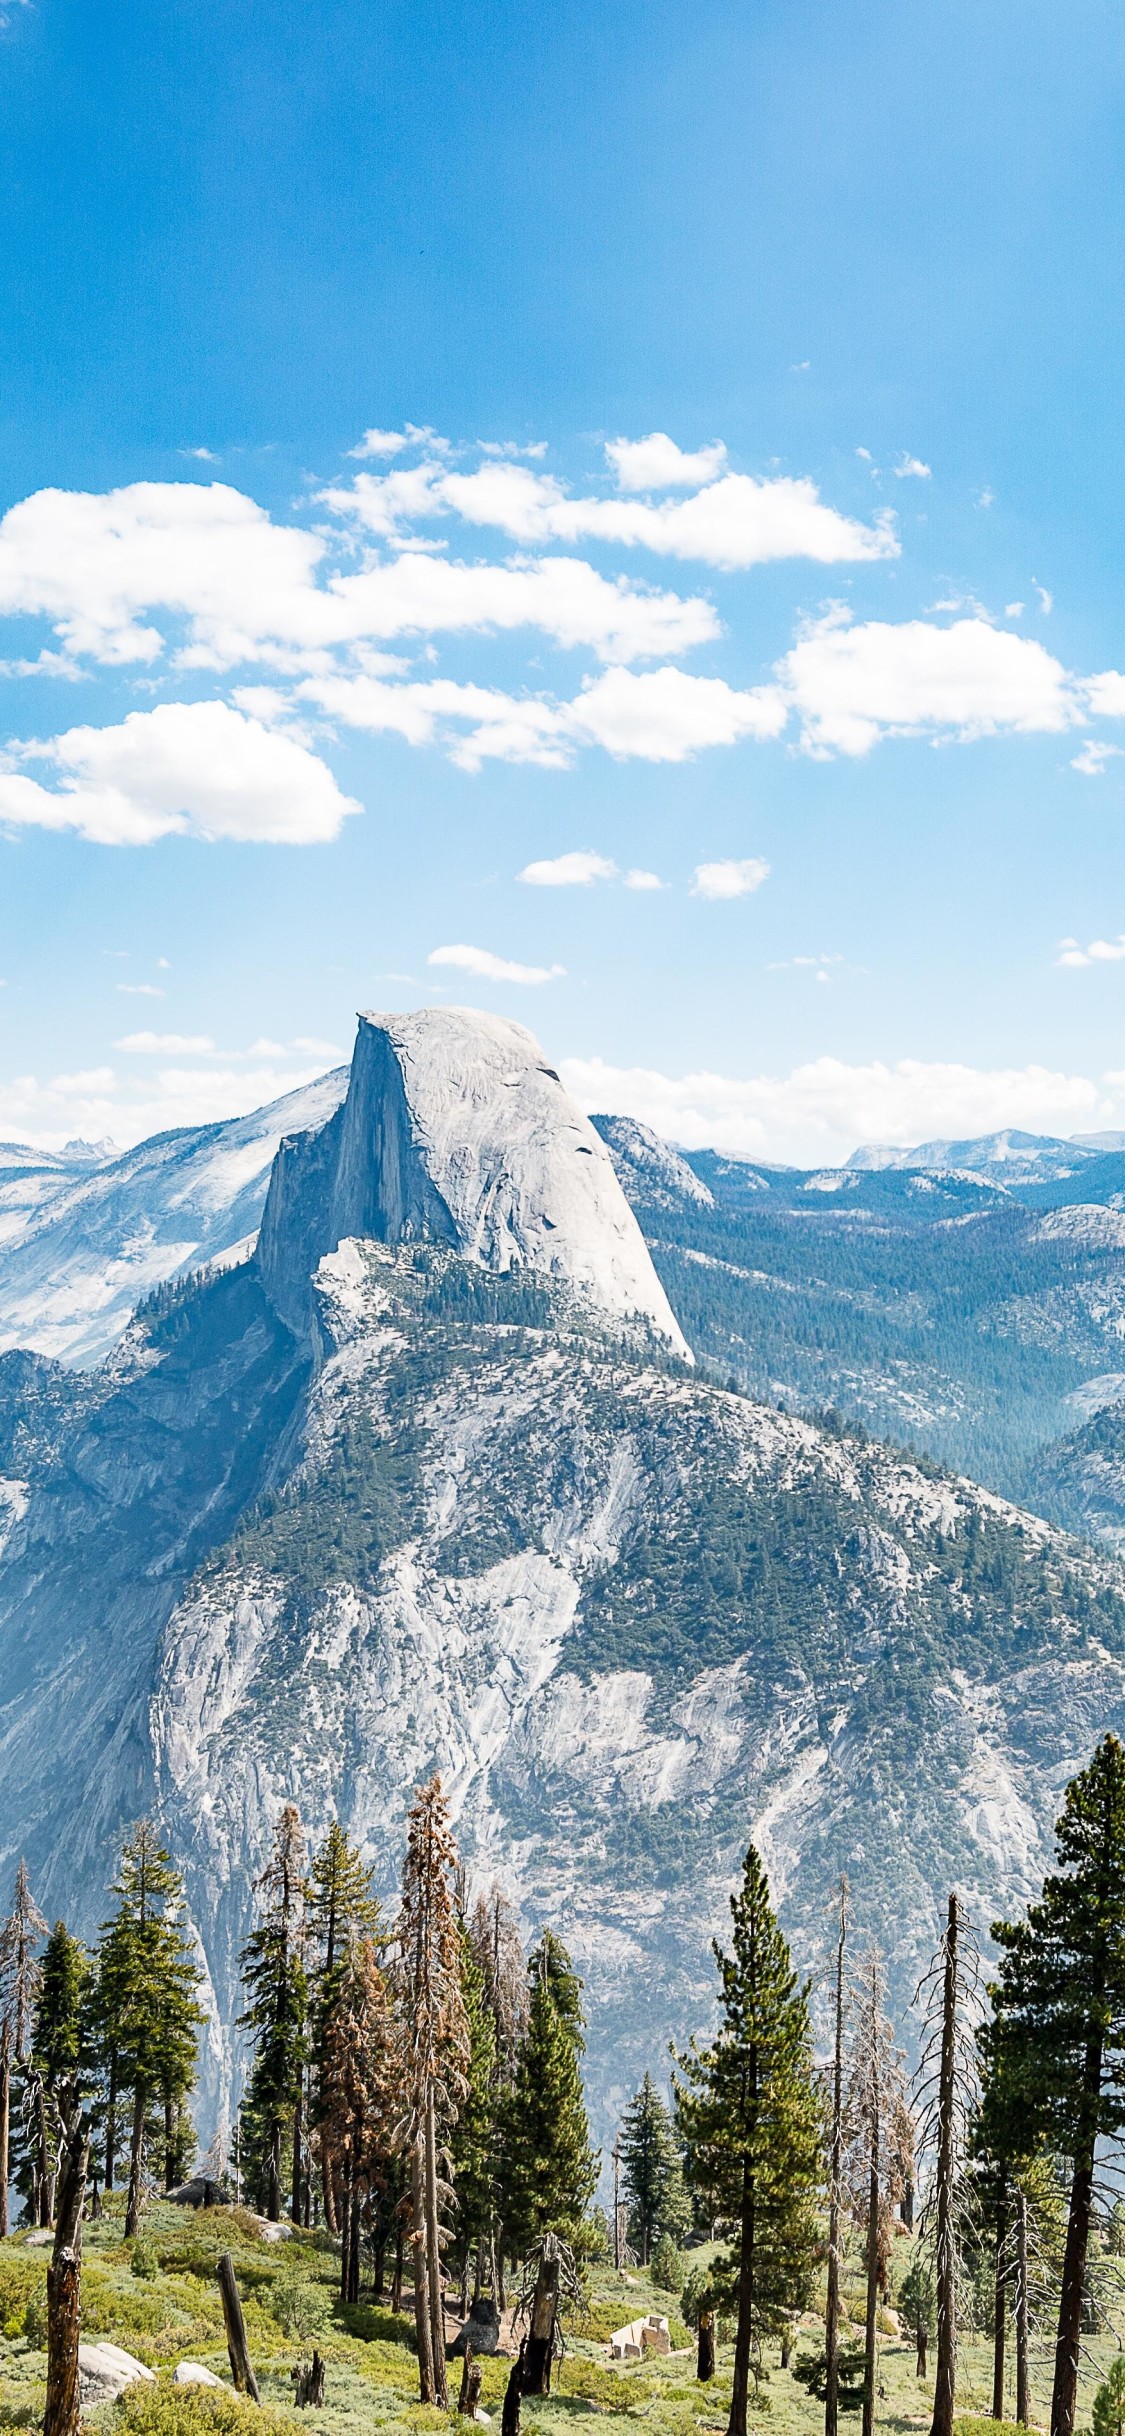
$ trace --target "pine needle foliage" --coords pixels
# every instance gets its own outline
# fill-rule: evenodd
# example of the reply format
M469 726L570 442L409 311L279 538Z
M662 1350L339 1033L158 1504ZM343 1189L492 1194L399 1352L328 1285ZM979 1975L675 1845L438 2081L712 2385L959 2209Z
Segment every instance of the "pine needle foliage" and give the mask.
M745 2436L750 2382L759 2372L762 2338L810 2300L816 2237L814 2206L821 2177L821 2109L814 2079L807 1988L799 1983L769 1899L768 1884L757 1850L749 1847L741 1887L731 1899L733 1934L731 1953L714 1944L720 1983L721 2024L713 2044L702 2049L694 2042L677 2060L677 2114L691 2182L732 2239L725 2271L738 2314L728 2436Z
M505 2117L502 2212L507 2246L515 2256L524 2257L540 2235L553 2230L574 2247L597 2180L598 2158L592 2150L581 2075L581 2058L585 2051L582 1987L561 1941L547 1928L528 1963L529 2010Z
M244 2171L272 2222L281 2216L283 2136L301 2102L308 2043L308 1987L305 1963L306 1844L299 1816L293 1804L285 1804L278 1822L269 1861L258 1881L259 1919L242 1952L242 1978L250 1999L238 2025L253 2032L254 2055L242 2112Z

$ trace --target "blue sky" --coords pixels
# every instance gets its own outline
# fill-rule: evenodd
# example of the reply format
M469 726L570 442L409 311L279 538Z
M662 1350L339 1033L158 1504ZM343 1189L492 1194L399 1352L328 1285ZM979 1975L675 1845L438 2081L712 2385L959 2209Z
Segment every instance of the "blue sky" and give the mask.
M797 1159L1008 1122L1067 1133L1125 1123L1125 623L1121 422L1124 20L1109 6L660 6L293 7L3 0L0 52L5 168L0 204L0 870L0 1134L137 1133L252 1105L346 1050L355 1008L452 997L529 1021L588 1105L629 1108L680 1138Z

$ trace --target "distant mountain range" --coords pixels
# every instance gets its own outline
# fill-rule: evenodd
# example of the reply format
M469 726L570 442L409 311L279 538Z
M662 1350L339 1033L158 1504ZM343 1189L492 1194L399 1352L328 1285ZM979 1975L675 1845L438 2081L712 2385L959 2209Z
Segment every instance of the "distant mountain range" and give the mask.
M1018 1350L1003 1393L1024 1392L1043 1347L989 1324L1021 1281L1037 1297L1108 1289L1116 1247L1086 1242L1091 1213L1032 1210L978 1182L893 1171L846 1171L843 1185L670 1149L638 1126L582 1118L528 1032L489 1016L430 1010L363 1020L351 1068L289 1102L234 1127L168 1136L65 1186L53 1222L40 1212L17 1248L21 1295L33 1244L49 1289L51 1233L69 1260L46 1321L110 1325L114 1263L139 1236L153 1265L192 1246L185 1275L158 1283L98 1365L12 1349L0 1359L0 1877L25 1850L41 1901L93 1929L124 1824L150 1808L182 1859L207 1970L206 2121L224 2113L236 2075L237 1959L273 1818L292 1797L317 1835L335 1812L364 1842L391 1900L412 1785L441 1765L470 1871L513 1888L528 1926L559 1925L587 1981L594 2116L606 2142L640 2073L708 2017L711 1938L750 1833L762 1847L803 1967L824 1955L834 1878L847 1863L859 1926L882 1937L901 2014L956 1882L980 1922L1023 1903L1043 1870L1061 1786L1108 1723L1125 1732L1125 1567L969 1482L783 1402L836 1403L851 1366L870 1383L897 1330L938 1336L966 1409L1000 1347ZM725 1381L776 1370L770 1402ZM920 1403L936 1372L911 1350Z

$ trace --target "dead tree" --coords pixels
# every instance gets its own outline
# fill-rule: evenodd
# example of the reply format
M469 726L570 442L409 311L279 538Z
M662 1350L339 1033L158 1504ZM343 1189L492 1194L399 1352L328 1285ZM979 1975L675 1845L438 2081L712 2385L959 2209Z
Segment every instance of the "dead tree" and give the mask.
M458 1860L439 1774L417 1793L410 1813L402 1901L397 1930L402 2034L400 2077L406 2099L400 2137L410 2156L415 2308L421 2399L448 2409L442 2257L442 2202L452 2197L440 2173L445 2160L445 2135L465 2096L469 2058L469 2030L461 1991L460 1934L451 1890Z
M232 2255L229 2251L220 2255L217 2265L217 2274L223 2310L229 2359L236 2392L247 2394L253 2402L260 2403L260 2395L250 2360L241 2301L238 2291Z
M521 2341L518 2352L508 2376L502 2409L501 2436L520 2436L520 2421L524 2371L526 2355L526 2341Z
M1028 2238L1028 2211L1026 2195L1019 2189L1016 2199L1017 2252L1015 2308L1016 2352L1016 2419L1021 2426L1028 2426L1030 2417Z
M475 2359L470 2345L466 2345L458 2405L459 2416L473 2420L479 2406L483 2377L483 2371L479 2361Z
M968 2122L978 2101L977 2057L973 2030L981 2008L981 1977L975 1936L954 1893L949 1896L946 1928L914 2000L925 2016L918 2077L922 2114L920 2146L934 2161L932 2183L920 2229L933 2254L936 2291L935 2396L930 2436L952 2436L957 2368L957 2299L960 2258L959 2222L966 2198L965 2154Z
M825 2436L837 2436L839 2380L839 2323L843 2141L843 2101L845 1954L848 1920L848 1886L846 1877L840 1877L836 1970L829 2199L829 2232L825 2326ZM708 2312L711 2363L706 2376L714 2375L713 2313ZM703 2315L701 2311L699 2327L699 2378L703 2381Z
M314 2346L311 2362L303 2362L294 2367L290 2373L295 2386L295 2400L297 2407L322 2407L324 2402L326 2368L325 2361Z
M580 2301L581 2289L573 2252L560 2235L548 2229L531 2244L524 2264L524 2283L515 2315L527 2325L521 2392L534 2396L549 2396L553 2359L561 2356L564 2348L560 2323L560 2307L563 2300Z
M879 1951L872 1945L851 2002L852 2023L843 2111L849 2176L857 2215L866 2214L866 2306L862 2436L873 2436L877 2370L877 2315L879 2294L887 2280L893 2202L896 2195L896 2157L902 2146L900 2120L907 2110L901 2060L885 2010L885 1979Z
M698 2318L697 2341L697 2382L709 2382L715 2373L715 2315L711 2308L700 2308Z
M79 2104L76 2086L69 2081L61 2085L57 2099L61 2128L56 2179L57 2210L55 2236L47 2278L47 2393L43 2436L79 2436L80 2416L78 2360L80 2328L81 2225L89 2156L90 2126Z

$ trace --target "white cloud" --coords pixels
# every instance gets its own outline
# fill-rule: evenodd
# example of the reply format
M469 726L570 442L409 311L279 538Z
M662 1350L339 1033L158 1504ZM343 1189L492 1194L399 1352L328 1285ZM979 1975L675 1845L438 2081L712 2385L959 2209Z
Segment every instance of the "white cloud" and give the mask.
M733 743L743 736L767 738L782 732L788 709L777 687L735 690L722 680L699 678L668 666L641 675L619 668L586 683L574 700L559 702L539 696L518 696L442 678L394 685L373 678L344 676L305 680L297 691L336 719L369 732L396 732L415 745L443 743L458 766L477 771L488 758L557 768L569 766L579 745L598 744L618 758L677 763L712 745Z
M1106 765L1112 758L1119 757L1123 749L1109 743L1087 740L1072 759L1070 767L1088 777L1096 777L1104 774Z
M1038 596L1041 613L1045 615L1050 615L1053 609L1053 595L1047 588L1043 586L1033 576L1032 581L1033 587Z
M641 892L662 891L668 884L657 874L644 868L636 867L626 871L624 885L631 890Z
M205 1055L215 1052L215 1042L208 1036L189 1036L172 1033L161 1034L151 1031L142 1031L123 1037L112 1044L118 1052L145 1055L159 1054L174 1055Z
M565 968L557 963L548 968L528 965L501 958L486 950L470 945L450 945L437 948L428 955L427 962L431 967L453 967L485 980L523 985L539 985L565 975Z
M248 1068L178 1066L120 1074L108 1065L57 1074L46 1081L27 1073L0 1083L0 1132L8 1139L23 1139L45 1148L57 1148L76 1136L89 1139L109 1136L123 1147L175 1127L204 1124L244 1114L312 1080L323 1068L323 1060L302 1059L281 1064L271 1062Z
M617 867L612 861L595 852L578 850L566 853L554 858L530 862L517 876L521 882L538 887L586 887L598 880L608 880L616 877Z
M894 470L895 476L900 479L913 478L928 480L932 478L932 468L917 457L904 452Z
M496 527L523 544L593 538L707 564L728 572L795 556L826 564L884 559L898 555L899 546L888 514L871 527L826 506L811 479L783 476L760 478L727 472L686 498L654 503L632 498L573 497L557 479L510 462L490 460L466 475L432 464L379 476L360 474L345 489L333 488L320 495L336 514L354 516L365 529L382 536L398 534L412 518L434 517L450 511L471 524Z
M134 984L119 982L114 986L119 994L148 997L148 998L163 999L166 991L156 985L144 983Z
M1006 732L1059 732L1082 717L1068 672L1038 643L994 627L978 617L962 618L943 628L921 620L851 625L846 611L835 608L807 629L776 669L779 682L802 718L806 743L814 751L864 755L883 734L946 733L970 737Z
M671 666L638 675L620 668L586 685L567 711L573 735L600 744L616 758L640 758L656 762L682 762L708 746L733 743L744 737L768 738L780 734L787 717L786 705L777 689L769 687L738 691L719 679L695 677Z
M688 1148L712 1147L745 1155L810 1164L837 1162L861 1141L885 1141L905 1146L930 1138L971 1136L1011 1125L1033 1131L1085 1130L1114 1121L1118 1106L1097 1081L1032 1065L1021 1069L981 1070L957 1064L911 1060L854 1066L827 1055L782 1075L733 1078L704 1070L673 1078L656 1070L616 1068L597 1059L563 1059L563 1079L586 1110L632 1115Z
M163 705L151 711L130 713L119 726L74 728L47 742L21 745L20 756L53 764L61 776L51 789L17 772L0 770L0 820L75 831L95 843L142 846L171 833L254 842L302 844L330 841L338 834L344 819L362 807L342 794L326 765L292 737L272 731L220 701Z
M605 454L620 490L631 493L672 488L693 488L704 485L716 478L725 469L727 452L723 442L712 443L694 452L685 452L664 432L656 432L639 441L617 440L605 444Z
M1068 968L1082 968L1098 962L1115 962L1125 959L1125 934L1121 934L1115 941L1094 940L1084 949L1075 941L1069 939L1061 942L1061 950L1056 960L1060 966Z
M696 866L691 894L714 901L735 899L755 892L768 877L770 865L761 858L743 858L707 862Z

